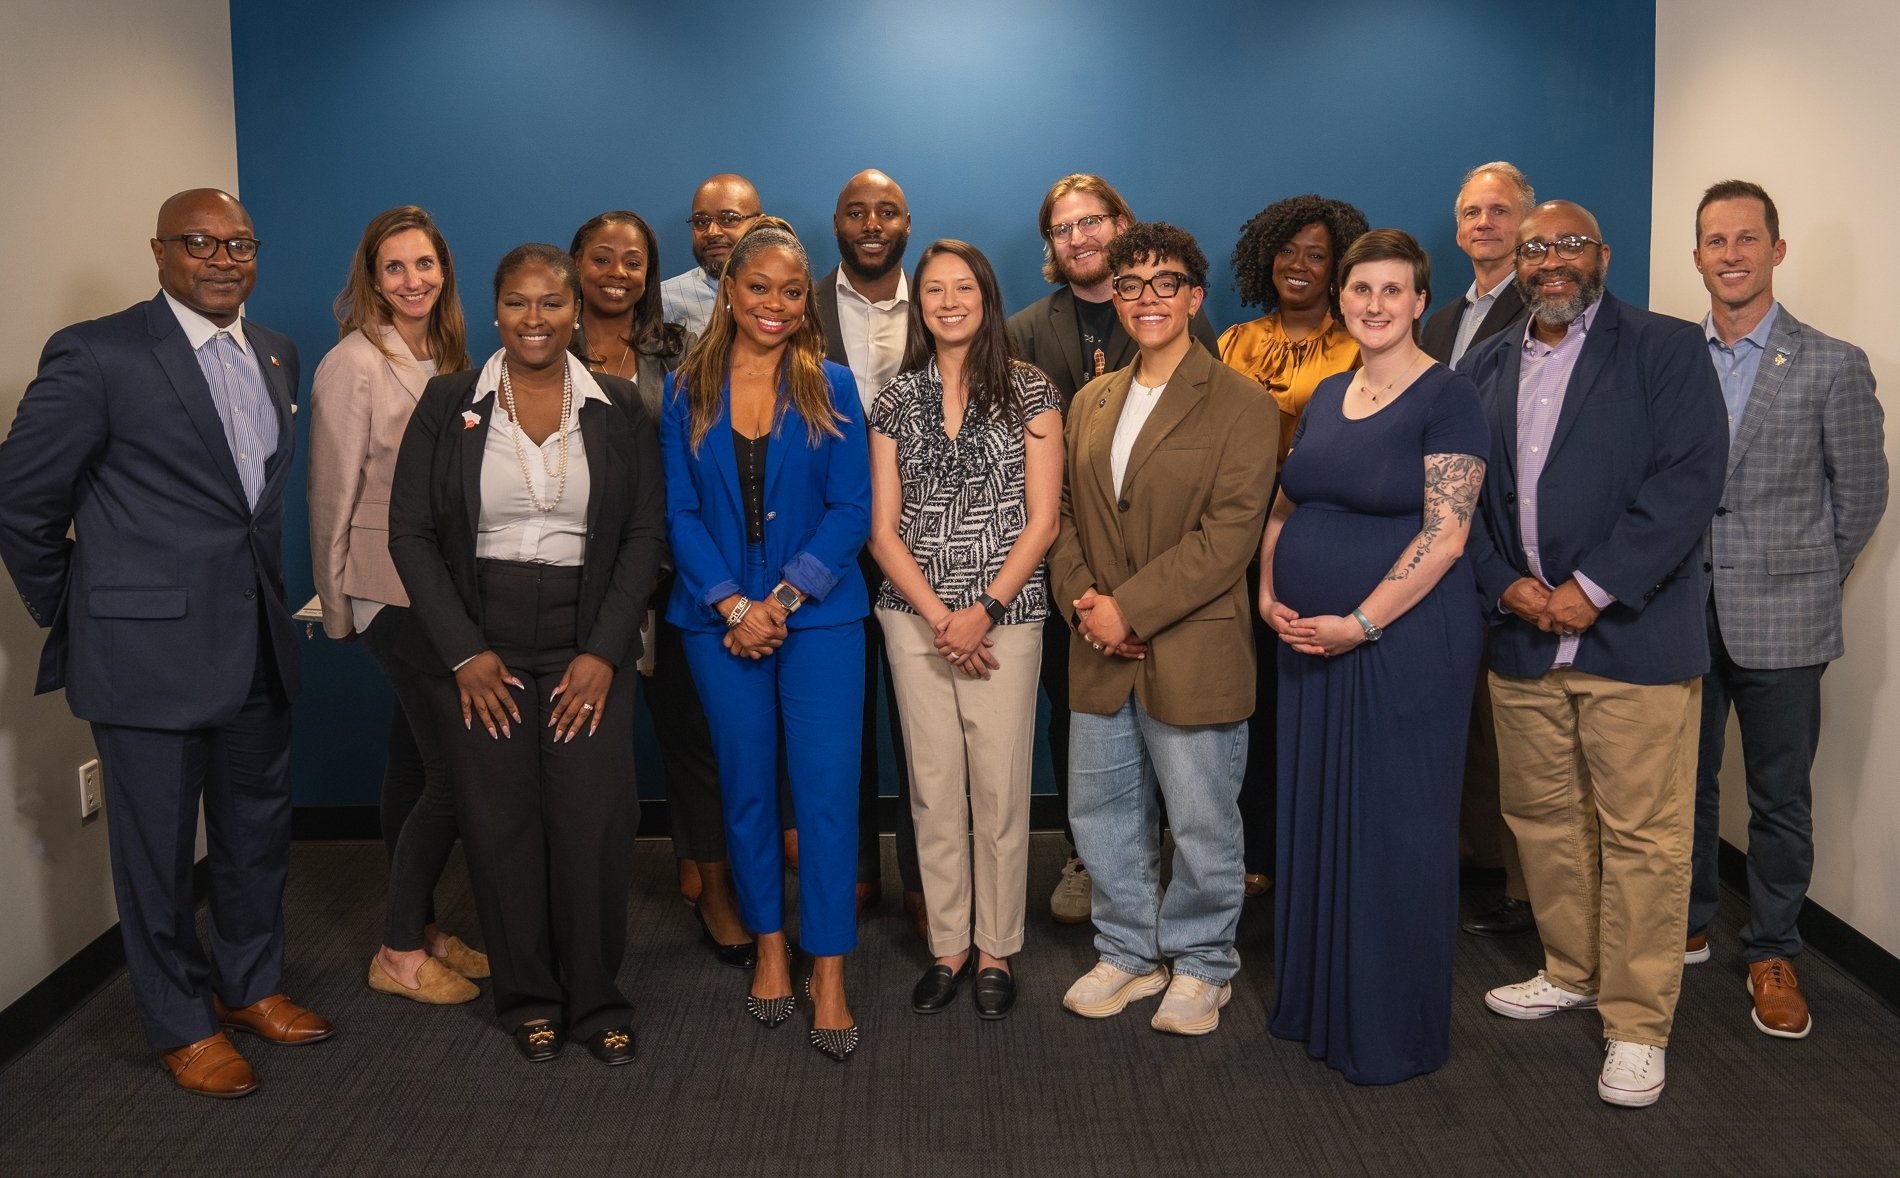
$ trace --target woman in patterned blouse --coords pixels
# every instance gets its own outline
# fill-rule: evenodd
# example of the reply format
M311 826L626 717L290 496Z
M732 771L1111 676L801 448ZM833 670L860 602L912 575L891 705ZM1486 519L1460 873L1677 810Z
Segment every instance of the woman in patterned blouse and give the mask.
M935 962L912 991L913 1010L931 1014L947 1008L972 972L979 1017L1002 1018L1014 1003L1015 987L1008 960L1023 944L1029 801L1042 624L1049 610L1043 557L1056 535L1062 480L1062 431L1058 397L1038 368L1012 358L997 280L985 256L966 242L944 239L925 249L914 273L908 344L900 373L881 390L870 413L873 498L871 549L888 580L875 607L888 647L912 782L912 804Z

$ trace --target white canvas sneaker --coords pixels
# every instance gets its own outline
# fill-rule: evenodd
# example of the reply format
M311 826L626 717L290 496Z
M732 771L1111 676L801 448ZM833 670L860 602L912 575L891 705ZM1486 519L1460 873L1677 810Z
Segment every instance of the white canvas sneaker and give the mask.
M1567 1010L1596 1008L1596 996L1576 993L1563 988L1548 980L1544 971L1540 970L1535 977L1524 982L1497 987L1485 993L1485 1003L1494 1012L1516 1019L1541 1019Z
M1597 1086L1600 1098L1605 1102L1625 1107L1644 1107L1654 1104L1659 1098L1665 1082L1665 1048L1614 1039L1608 1039L1604 1062Z
M1160 993L1168 985L1169 971L1165 965L1157 966L1150 974L1129 973L1101 959L1089 972L1073 983L1062 999L1064 1007L1074 1013L1089 1018L1106 1018L1121 1013L1129 1003Z

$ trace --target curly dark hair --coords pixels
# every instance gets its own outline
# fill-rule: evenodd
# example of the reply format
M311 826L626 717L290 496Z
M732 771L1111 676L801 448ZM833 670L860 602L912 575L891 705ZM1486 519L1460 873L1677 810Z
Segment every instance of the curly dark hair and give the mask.
M1279 297L1272 281L1273 260L1284 245L1308 224L1319 223L1328 231L1336 270L1329 284L1329 297L1334 315L1338 316L1336 264L1355 240L1370 227L1362 211L1345 202L1309 194L1275 201L1249 220L1242 228L1231 262L1242 305L1259 306L1268 314L1278 309Z
M1118 274L1133 264L1171 259L1180 264L1189 277L1192 286L1206 288L1207 261L1191 234L1185 230L1164 222L1136 222L1113 238L1107 247L1107 263L1112 274Z

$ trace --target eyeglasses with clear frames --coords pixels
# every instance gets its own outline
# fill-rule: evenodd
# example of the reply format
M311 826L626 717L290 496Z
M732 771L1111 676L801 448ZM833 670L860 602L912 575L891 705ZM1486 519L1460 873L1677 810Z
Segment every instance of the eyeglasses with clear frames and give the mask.
M729 229L739 226L758 217L760 213L743 213L732 210L724 210L716 214L695 213L688 218L688 224L695 231L704 232L716 221L722 226Z
M174 235L158 238L162 242L177 242L182 244L185 251L190 257L201 260L211 259L222 245L232 262L243 263L254 260L262 242L252 237L221 239L211 235L193 233Z
M1190 276L1176 271L1160 271L1146 280L1130 274L1116 277L1110 285L1119 300L1132 302L1141 298L1144 289L1151 287L1156 297L1163 299L1172 298L1192 282Z
M1066 241L1076 231L1092 236L1107 222L1112 219L1109 215L1098 214L1085 216L1071 221L1049 225L1048 232L1050 238L1057 241Z
M1547 242L1540 238L1534 238L1516 246L1515 253L1518 259L1525 262L1541 262L1553 248L1561 260L1574 260L1579 258L1588 246L1602 246L1602 241L1578 234L1561 235L1553 241Z

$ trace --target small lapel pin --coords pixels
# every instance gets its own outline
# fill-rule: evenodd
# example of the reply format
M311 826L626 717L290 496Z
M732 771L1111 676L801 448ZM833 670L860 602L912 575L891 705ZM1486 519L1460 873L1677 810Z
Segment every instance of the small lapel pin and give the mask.
M1774 359L1774 363L1777 367L1787 365L1790 354L1786 348L1778 348L1777 353Z
M275 367L281 367L281 362L278 356L274 354L270 356L270 363Z
M1105 407L1106 405L1106 398L1104 397L1098 400L1098 408Z
M480 423L480 418L478 414L472 410L465 410L462 416L465 430L476 428Z

